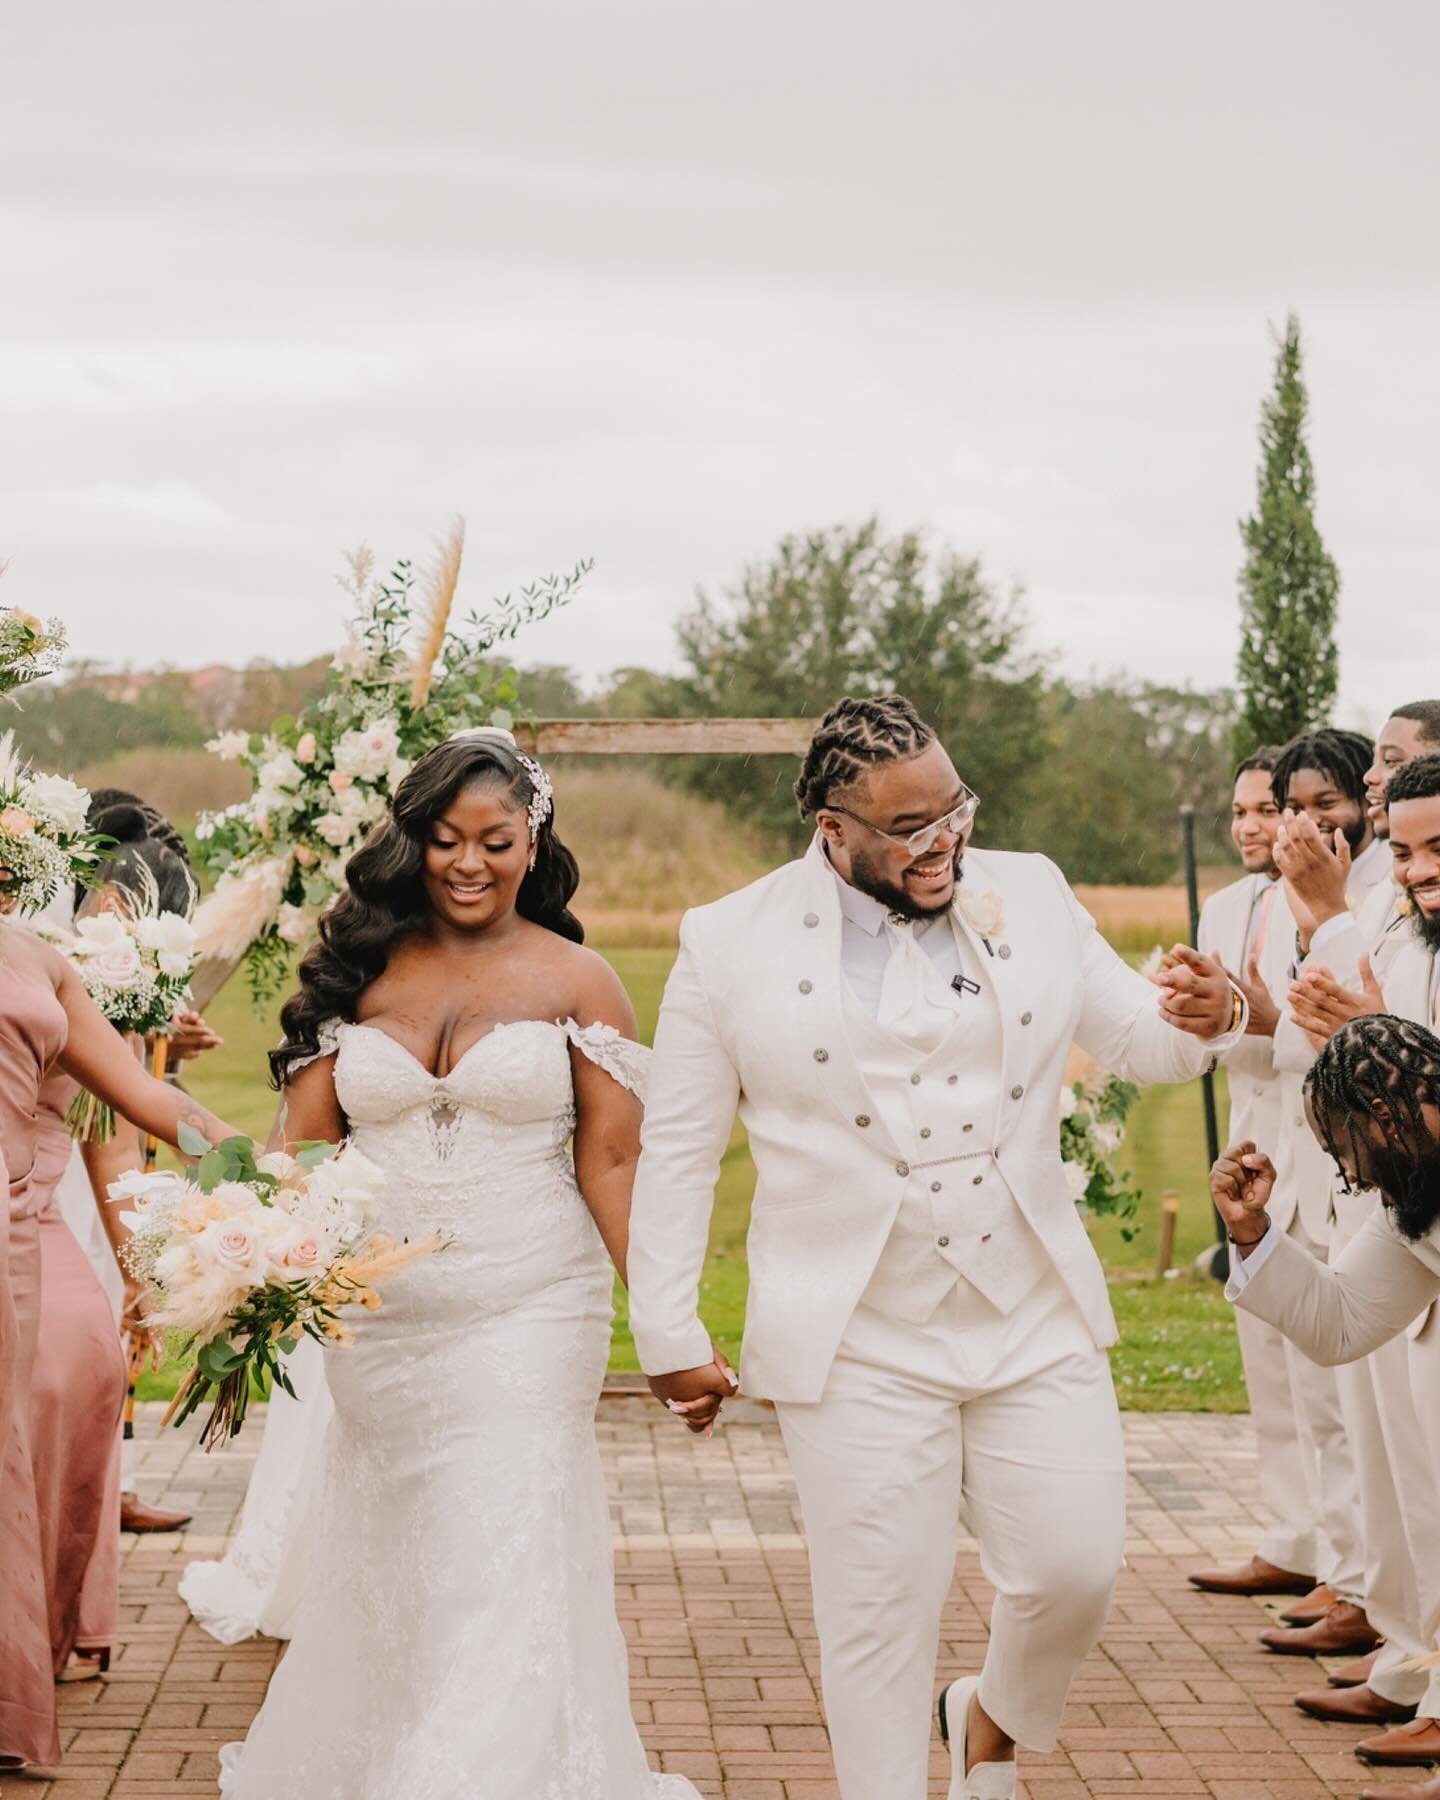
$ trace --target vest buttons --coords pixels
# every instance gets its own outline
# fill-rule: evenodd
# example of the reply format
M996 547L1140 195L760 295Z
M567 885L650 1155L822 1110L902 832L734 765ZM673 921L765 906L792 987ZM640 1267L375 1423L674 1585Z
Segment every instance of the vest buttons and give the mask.
M982 1185L984 1179L983 1175L977 1175L972 1180L972 1185L977 1186Z
M823 1064L829 1061L829 1051L823 1048L818 1048L813 1052L813 1056L816 1063Z
M855 1121L856 1126L863 1129L868 1127L872 1124L871 1116L862 1114L856 1116Z
M1012 953L1011 947L1007 944L1001 944L998 948L998 955L1001 960L1009 960Z
M806 928L816 928L819 923L819 916L812 912L805 915L803 921Z
M974 1130L973 1123L965 1123L962 1128L964 1132L970 1132Z
M802 995L808 995L812 993L813 989L813 984L809 979L799 981L798 990Z
M1024 1088L1020 1084L1012 1088L1010 1097L1014 1100L1019 1101L1024 1096Z
M930 1191L933 1193L939 1193L942 1189L942 1184L937 1180L930 1183Z
M909 1079L912 1086L918 1086L921 1082L922 1076L918 1073L912 1073Z
M931 1128L925 1127L920 1129L919 1135L923 1139L929 1139L932 1134Z
M1033 1015L1030 1011L1026 1011L1021 1018L1021 1025L1027 1027L1032 1023Z
M948 1236L940 1236L937 1241L940 1248L946 1248L950 1245L950 1240Z
M897 1175L904 1177L908 1177L911 1168L907 1162L901 1161L895 1165Z
M952 1074L947 1079L947 1084L952 1086L957 1085L959 1079L958 1075Z

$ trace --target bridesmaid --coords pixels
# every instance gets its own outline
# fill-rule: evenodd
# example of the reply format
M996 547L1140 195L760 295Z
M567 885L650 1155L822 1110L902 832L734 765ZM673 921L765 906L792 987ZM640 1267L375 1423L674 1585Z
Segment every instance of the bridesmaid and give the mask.
M0 1615L6 1626L0 1641L0 1770L30 1761L55 1762L59 1757L48 1602L29 1430L32 1385L40 1323L41 1211L46 1200L43 1155L37 1182L38 1100L45 1072L53 1063L141 1128L175 1145L180 1123L189 1123L216 1143L232 1130L191 1098L144 1073L125 1041L95 1008L74 970L59 954L9 922L0 920L0 1144L8 1174L8 1301L14 1317L14 1335L5 1340L0 1386L10 1406L8 1438L0 1452Z
M29 1423L54 1674L60 1676L74 1651L107 1669L118 1626L121 1511L121 1424L128 1382L127 1365L108 1296L78 1240L63 1217L57 1194L75 1148L65 1116L80 1087L69 1075L55 1069L41 1087L33 1173L41 1241L40 1323ZM144 894L153 882L161 910L189 914L196 892L187 867L174 851L149 837L138 806L95 827L118 840L118 847L98 876L102 885L84 897L77 918Z

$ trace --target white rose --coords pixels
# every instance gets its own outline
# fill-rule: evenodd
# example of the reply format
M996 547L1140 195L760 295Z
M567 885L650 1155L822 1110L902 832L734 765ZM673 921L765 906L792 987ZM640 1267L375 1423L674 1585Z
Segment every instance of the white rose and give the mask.
M144 978L143 966L136 944L122 920L112 912L76 922L74 947L77 955L84 958L85 975L111 989L125 991L138 985Z
M392 791L398 787L408 775L414 765L410 759L398 755L392 759L386 777L389 786Z
M221 733L207 743L206 749L226 761L237 760L248 752L250 739L248 733L236 730Z
M1090 1171L1081 1163L1065 1160L1063 1166L1067 1189L1071 1202L1078 1202L1085 1197L1091 1178Z
M314 829L325 842L336 848L341 848L350 842L356 834L360 821L335 811L331 811L319 816L314 822Z
M365 1218L371 1217L387 1192L387 1179L380 1167L355 1148L348 1145L327 1165L335 1185L335 1194L342 1204L352 1208Z
M312 909L284 902L279 909L276 921L277 934L284 942L297 946L306 942L311 934L315 916Z
M1068 1086L1062 1086L1059 1094L1058 1107L1059 1116L1062 1121L1073 1116L1078 1109L1079 1102L1072 1088Z
M257 783L259 791L269 796L292 792L300 786L304 779L304 772L289 751L282 749L266 761L258 770Z
M398 723L394 718L386 717L372 722L364 728L345 732L336 744L334 760L336 769L359 779L374 780L382 776L398 753L399 745Z
M188 921L178 913L166 912L153 917L142 918L135 923L134 934L141 945L155 953L157 966L164 975L174 978L183 978L191 971L197 952L196 934Z
M61 775L39 774L30 776L21 786L20 797L29 809L54 823L67 833L74 834L85 830L90 801L89 792Z

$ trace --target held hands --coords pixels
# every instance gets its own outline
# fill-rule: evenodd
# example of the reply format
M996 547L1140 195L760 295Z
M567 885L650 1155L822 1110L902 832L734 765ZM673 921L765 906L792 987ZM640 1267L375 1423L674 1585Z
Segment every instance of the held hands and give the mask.
M1244 1141L1228 1148L1213 1166L1210 1183L1213 1200L1232 1242L1240 1249L1242 1256L1264 1237L1269 1227L1267 1207L1276 1179L1276 1172L1268 1156L1256 1150L1254 1142Z
M1274 857L1284 881L1287 898L1305 948L1320 924L1347 911L1347 887L1351 866L1350 846L1342 832L1335 832L1329 844L1308 815L1286 810L1274 847Z
M1228 1032L1235 1022L1236 991L1221 964L1186 945L1178 944L1165 957L1158 972L1149 979L1161 990L1160 1012L1167 1022L1177 1029L1207 1041Z
M710 1437L723 1402L737 1392L739 1383L726 1357L712 1341L713 1360L710 1364L649 1378L651 1392L695 1434Z
M1353 1019L1386 1011L1385 999L1368 955L1363 955L1359 967L1361 986L1358 991L1342 987L1330 970L1324 968L1306 969L1290 988L1288 997L1291 1013L1315 1049L1319 1050L1334 1032Z

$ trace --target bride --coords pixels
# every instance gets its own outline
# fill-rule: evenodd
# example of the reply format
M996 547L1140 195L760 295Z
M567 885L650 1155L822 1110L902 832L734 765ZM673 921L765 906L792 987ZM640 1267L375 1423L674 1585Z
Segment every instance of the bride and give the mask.
M348 865L348 887L304 961L271 1065L284 1094L284 1141L351 1138L389 1177L379 1223L395 1235L447 1234L447 1249L409 1268L355 1329L353 1344L325 1355L332 1405L322 1494L291 1644L246 1742L221 1751L225 1799L395 1800L699 1800L688 1780L651 1774L629 1708L626 1651L614 1610L609 1518L593 1423L610 1337L612 1262L624 1276L644 1058L626 993L567 908L579 874L553 830L550 781L507 732L465 731L421 759L397 791L391 816Z

